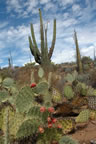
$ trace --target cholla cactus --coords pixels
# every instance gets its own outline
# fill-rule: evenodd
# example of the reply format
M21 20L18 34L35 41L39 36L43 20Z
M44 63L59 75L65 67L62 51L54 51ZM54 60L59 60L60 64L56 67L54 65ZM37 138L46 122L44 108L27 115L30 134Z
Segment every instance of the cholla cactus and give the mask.
M44 36L44 32L43 23L41 11L39 8L40 22L40 29L41 45L41 52L39 51L36 41L34 31L33 24L31 24L31 29L32 41L30 35L29 37L29 44L31 52L34 57L36 62L42 66L43 66L43 68L50 66L48 65L51 64L51 59L53 52L55 44L56 38L56 19L54 19L54 24L53 37L52 44L50 48L49 53L48 52L47 36L47 27L45 30L45 39Z

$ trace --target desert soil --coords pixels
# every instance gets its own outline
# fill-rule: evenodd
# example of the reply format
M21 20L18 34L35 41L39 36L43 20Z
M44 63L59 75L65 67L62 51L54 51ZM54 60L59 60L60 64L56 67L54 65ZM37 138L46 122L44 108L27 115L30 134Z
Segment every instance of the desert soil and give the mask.
M88 122L87 126L84 128L77 130L75 133L71 134L70 134L72 138L73 138L79 141L80 144L91 144L90 141L92 140L96 141L96 120L94 121L92 121Z

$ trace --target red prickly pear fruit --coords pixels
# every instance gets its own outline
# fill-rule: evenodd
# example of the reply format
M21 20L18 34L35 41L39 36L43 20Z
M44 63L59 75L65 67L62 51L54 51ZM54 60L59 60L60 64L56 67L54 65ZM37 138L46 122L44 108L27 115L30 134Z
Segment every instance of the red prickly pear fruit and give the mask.
M32 87L30 88L36 87L36 83L32 83L30 87Z
M46 108L45 107L41 107L40 110L40 112L45 112L46 110Z
M44 128L40 127L38 129L40 133L44 133Z
M54 112L54 107L49 107L48 110L51 114L52 113Z

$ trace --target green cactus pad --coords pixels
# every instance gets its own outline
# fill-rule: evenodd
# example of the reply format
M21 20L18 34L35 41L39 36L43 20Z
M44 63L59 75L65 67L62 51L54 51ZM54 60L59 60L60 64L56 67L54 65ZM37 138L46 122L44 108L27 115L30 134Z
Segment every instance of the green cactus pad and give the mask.
M9 90L9 92L13 95L18 94L19 91L18 90L16 87L11 86L8 90Z
M79 122L80 123L87 122L89 119L90 115L90 111L87 109L82 111L81 111L79 115L77 116L75 121L78 123Z
M79 144L75 139L74 141L71 137L65 136L64 136L60 139L59 144Z
M42 121L42 123L43 125L45 121L46 124L46 120L49 114L47 110L43 113L41 112L40 111L40 107L42 107L37 105L37 107L35 104L34 106L30 108L29 113L28 111L27 116L33 118L33 119L37 119L38 121L38 117L40 121ZM41 122L40 122L40 123L41 123Z
M29 119L27 120L25 120L21 125L18 130L16 136L18 137L16 138L21 138L21 139L29 136L32 135L38 131L38 128L40 124L40 120L39 123L37 120Z
M68 73L65 79L69 82L71 83L75 80L72 74Z
M18 113L13 112L10 107L9 109L9 128L10 136L14 136L12 137L16 138L16 134L18 130L20 125L21 125L24 120L24 116ZM6 114L6 108L4 108L1 112L3 120L3 122L1 128L5 134L6 128L5 122ZM1 118L0 121L2 120Z
M2 83L3 79L1 75L0 78L0 83Z
M0 91L0 102L4 102L5 101L9 98L9 94L8 91L4 90L2 91Z
M73 71L75 72L72 72L72 74L68 73L66 77L64 79L70 83L72 83L76 80L77 80L78 75L77 71Z
M72 75L74 79L75 80L76 80L78 76L78 72L75 70L72 74Z
M64 88L63 92L64 96L68 99L72 99L74 97L74 93L71 86L64 86Z
M32 90L36 93L39 94L43 94L44 95L47 90L48 92L48 83L44 81L45 82L41 82Z
M62 98L61 94L60 93L56 88L52 88L52 98L53 102L57 102L55 103L60 102L61 102Z
M34 105L34 106L30 108L27 114L27 116L37 116L35 117L39 116L40 117L41 116L40 107L42 106L38 105Z
M52 72L49 72L48 77L48 89L50 89L52 85Z
M87 96L96 96L96 89L92 88L93 87L88 87L87 92Z
M69 118L65 119L66 118L62 119L59 119L57 123L62 125L62 128L63 134L67 134L74 130L75 126L75 121L73 119Z
M92 87L88 87L87 94L87 96L93 96L94 94L94 89Z
M23 88L22 88L17 96L16 101L16 106L19 112L23 113L29 111L30 107L34 104L34 94L31 88L27 86Z
M44 129L44 133L43 134L39 134L38 140L36 144L50 144L54 141L58 141L57 142L61 139L62 135L62 132L56 128L54 128L54 126L51 128L46 128Z
M34 83L35 82L34 75L34 71L31 71L31 83Z
M3 121L3 114L1 110L0 112L0 129L2 129Z
M87 94L87 88L86 84L79 82L76 86L75 88L75 92L83 96L86 96Z
M43 68L40 67L38 73L39 78L42 78L44 76L44 72Z
M9 87L14 85L14 80L10 78L6 78L3 80L3 84L1 84L5 87Z
M82 83L81 95L86 96L87 94L87 88L86 84Z

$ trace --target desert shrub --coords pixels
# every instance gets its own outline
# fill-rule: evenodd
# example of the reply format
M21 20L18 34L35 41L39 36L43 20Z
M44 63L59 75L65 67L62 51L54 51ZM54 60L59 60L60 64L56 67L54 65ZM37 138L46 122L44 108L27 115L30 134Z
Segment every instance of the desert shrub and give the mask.
M93 60L89 57L86 56L82 57L82 63L85 64L89 64L93 62Z
M90 74L90 85L94 88L96 88L96 70L94 69Z

